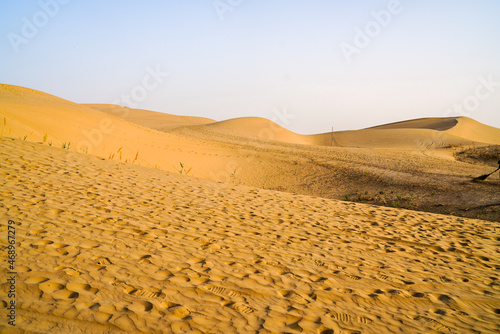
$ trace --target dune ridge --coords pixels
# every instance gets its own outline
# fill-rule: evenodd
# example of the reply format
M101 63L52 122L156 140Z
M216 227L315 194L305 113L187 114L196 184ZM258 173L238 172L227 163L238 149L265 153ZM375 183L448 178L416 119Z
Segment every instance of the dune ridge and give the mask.
M341 132L307 136L296 134L268 120L260 118L247 118L215 122L211 120L172 115L109 105L94 106L108 112L98 110L26 88L8 85L0 85L0 129L1 135L49 145L113 160L117 169L125 162L220 182L246 185L298 194L359 201L374 204L500 221L500 194L497 190L499 181L494 175L479 187L471 181L473 177L491 172L485 165L458 162L455 157L465 148L483 146L479 141L496 142L499 130L465 118L456 118L412 120L383 126L379 129L369 129ZM123 119L129 111L133 118ZM160 130L153 128L157 121Z
M324 146L374 148L411 148L415 149L430 148L443 148L453 146L482 145L495 145L500 143L500 129L488 126L466 117L428 118L405 121L359 130L341 131L310 135L301 135L288 130L269 120L256 117L243 117L197 126L186 126L192 131L217 133L223 135L237 136L250 139L269 140L293 144Z
M170 131L179 127L209 124L217 121L208 118L188 116L181 116L163 113L140 109L136 109L114 105L104 104L83 104L83 105L109 114L146 127L161 131Z
M208 178L210 170L220 170L226 164L217 160L218 149L205 145L199 141L156 130L133 123L107 113L46 94L21 87L6 85L0 85L0 117L1 135L38 142L59 147L65 147L75 151L92 154L106 158L111 158L119 162L133 162L140 165L172 171L181 171L180 162L193 168L192 174Z

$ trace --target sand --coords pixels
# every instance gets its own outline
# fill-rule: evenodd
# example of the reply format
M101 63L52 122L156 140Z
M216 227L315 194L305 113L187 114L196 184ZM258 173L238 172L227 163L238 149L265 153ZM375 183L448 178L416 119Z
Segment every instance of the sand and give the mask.
M140 109L136 109L114 105L102 104L83 104L83 106L89 107L129 121L153 129L163 131L169 131L180 127L215 123L216 121L208 118L188 116L180 116Z
M498 271L498 236L494 223L296 195L236 185L221 184L129 164L117 164L111 161L17 139L0 138L1 151L0 171L2 175L1 234L4 243L9 218L16 222L17 248L17 328L34 332L66 333L80 331L88 333L149 332L273 333L416 332L494 332L500 311ZM1 296L5 307L6 296L3 282ZM6 282L6 270L2 267L1 281ZM6 318L2 308L1 320Z
M473 182L472 177L492 171L492 161L477 159L500 143L500 130L464 117L411 120L360 130L313 135L298 135L264 118L248 117L217 122L207 118L180 116L109 105L82 105L23 87L0 85L0 237L3 264L0 268L0 332L13 333L387 333L439 333L496 332L500 311L498 270L500 266L498 224L500 220L500 181L497 174L482 183ZM9 219L16 224L16 328L7 324L7 306L10 302L7 239ZM467 149L467 161L458 161L454 155Z

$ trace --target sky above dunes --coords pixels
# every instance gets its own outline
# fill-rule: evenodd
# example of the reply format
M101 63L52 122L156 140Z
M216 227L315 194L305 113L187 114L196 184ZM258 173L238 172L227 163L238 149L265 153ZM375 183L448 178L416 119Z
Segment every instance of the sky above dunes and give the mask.
M66 0L14 1L0 0L0 82L34 88L78 103L111 103L181 115L202 116L219 120L247 116L266 117L295 132L307 134L362 128L392 122L422 117L467 116L500 128L500 0L423 0L359 1L309 0L194 0L134 1L126 0L86 1Z

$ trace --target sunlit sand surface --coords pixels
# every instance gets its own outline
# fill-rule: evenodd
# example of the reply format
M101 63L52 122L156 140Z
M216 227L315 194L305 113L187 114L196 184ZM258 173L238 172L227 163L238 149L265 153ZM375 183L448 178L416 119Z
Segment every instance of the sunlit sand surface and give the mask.
M116 118L106 105L95 109L24 88L2 85L0 93L0 152L0 226L2 263L7 263L7 221L16 222L16 328L7 325L8 265L0 265L0 331L10 333L297 333L493 333L499 329L500 299L498 273L500 266L498 222L343 201L333 198L356 183L370 185L375 174L384 182L405 179L400 188L413 184L429 188L428 202L452 205L452 196L461 200L457 189L470 191L478 205L498 199L498 175L484 183L472 183L469 175L490 171L492 166L455 161L449 145L498 145L500 131L467 118L417 120L347 133L335 133L338 146L325 143L331 134L301 136L258 117L217 122L206 119L144 113L156 121L147 123L139 111L126 115L136 120ZM98 129L104 118L114 129L98 138L89 153L71 146L88 139L83 132ZM373 131L384 131L381 147L373 147ZM274 130L275 138L256 137L261 128ZM399 136L403 139L388 149L387 144ZM177 125L169 125L168 118L176 119ZM69 149L61 148L65 142L71 142ZM441 192L433 197L429 194L436 189Z

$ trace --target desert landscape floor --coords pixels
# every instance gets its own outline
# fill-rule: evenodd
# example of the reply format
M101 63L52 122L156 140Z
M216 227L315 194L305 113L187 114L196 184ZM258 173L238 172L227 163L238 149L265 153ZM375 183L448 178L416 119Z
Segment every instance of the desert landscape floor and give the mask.
M35 333L309 333L487 333L499 330L500 306L498 272L500 265L498 226L492 222L353 203L208 181L15 139L0 137L0 230L2 245L0 329L2 333L30 332ZM16 327L7 324L9 279L7 240L9 219L15 223L16 249L15 276Z

